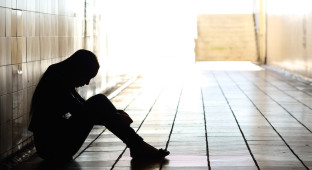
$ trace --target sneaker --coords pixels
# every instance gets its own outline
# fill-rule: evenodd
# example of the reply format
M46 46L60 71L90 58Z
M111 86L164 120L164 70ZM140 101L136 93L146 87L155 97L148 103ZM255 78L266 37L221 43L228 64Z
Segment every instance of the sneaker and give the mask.
M154 147L145 142L143 142L142 145L132 148L130 148L130 156L133 158L163 158L168 155L170 154L170 152L166 150L161 149L157 149Z

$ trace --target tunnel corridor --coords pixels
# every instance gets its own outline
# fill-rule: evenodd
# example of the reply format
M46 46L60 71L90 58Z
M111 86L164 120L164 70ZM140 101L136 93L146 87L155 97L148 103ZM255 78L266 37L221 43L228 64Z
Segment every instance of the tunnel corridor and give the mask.
M312 124L311 120L312 36L312 2L308 0L252 0L188 0L184 1L174 0L113 0L0 0L0 169L157 169L299 169L312 169ZM134 120L132 126L144 139L158 148L168 149L171 153L165 160L133 160L129 155L129 151L123 143L104 127L95 126L79 152L75 155L74 160L65 166L54 163L47 163L36 154L33 133L28 130L32 97L40 79L49 66L67 59L78 49L85 49L95 53L101 68L88 85L75 89L85 100L98 93L106 94L116 107L127 111Z

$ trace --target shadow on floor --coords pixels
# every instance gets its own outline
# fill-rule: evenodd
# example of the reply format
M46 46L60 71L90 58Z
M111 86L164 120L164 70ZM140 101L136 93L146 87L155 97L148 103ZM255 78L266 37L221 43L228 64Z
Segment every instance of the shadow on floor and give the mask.
M155 159L157 160L149 159L132 159L131 162L131 168L129 169L133 170L137 170L150 169L157 169L162 165L166 165L170 162L169 161L168 159Z

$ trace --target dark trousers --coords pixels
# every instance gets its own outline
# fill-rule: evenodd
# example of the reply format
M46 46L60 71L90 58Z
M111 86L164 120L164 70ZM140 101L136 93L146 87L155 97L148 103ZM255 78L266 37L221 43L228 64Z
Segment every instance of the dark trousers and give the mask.
M129 147L134 147L142 142L143 140L130 126L124 123L123 119L111 102L107 98L107 97L101 94L99 94L94 96L87 100L85 105L85 109L82 114L74 115L68 119L59 119L55 124L56 127L43 133L38 134L34 133L35 144L37 151L38 155L47 160L70 160L74 154L78 151L84 142L94 125L102 125L104 126L119 138Z

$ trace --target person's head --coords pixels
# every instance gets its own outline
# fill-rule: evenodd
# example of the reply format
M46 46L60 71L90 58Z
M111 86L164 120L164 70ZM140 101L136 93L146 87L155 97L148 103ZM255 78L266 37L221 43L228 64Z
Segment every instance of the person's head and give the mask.
M79 87L84 85L88 85L91 79L95 77L97 75L99 67L100 67L96 56L91 52L90 51L81 49L81 50L76 51L74 54L64 61L66 63L66 67L69 67L69 73L71 81L70 81L74 87Z

